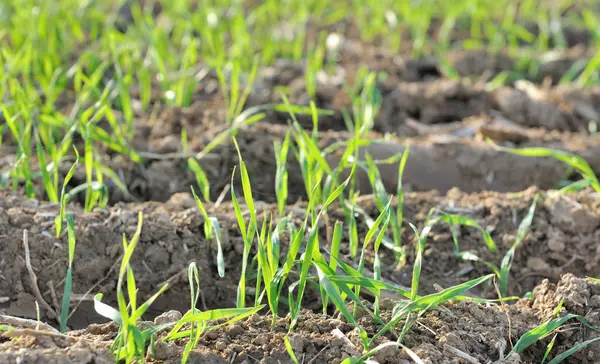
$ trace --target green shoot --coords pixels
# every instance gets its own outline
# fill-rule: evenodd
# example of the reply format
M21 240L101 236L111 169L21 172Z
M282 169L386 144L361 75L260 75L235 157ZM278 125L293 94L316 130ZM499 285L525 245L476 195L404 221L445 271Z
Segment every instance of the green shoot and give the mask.
M275 178L275 188L279 215L284 216L288 197L288 176L287 165L288 151L290 143L290 135L288 131L282 143L275 141L274 146L277 166Z
M210 202L210 184L208 179L204 171L198 162L195 158L188 158L187 163L189 168L194 174L196 178L197 183L200 189L202 196L205 201Z
M67 321L69 316L70 300L72 289L72 269L74 258L75 247L76 243L74 221L71 214L67 214L66 218L67 220L68 242L68 267L65 280L61 309L60 326L60 331L64 333L67 329Z
M257 230L258 226L252 191L250 184L250 179L237 142L234 137L233 141L238 153L244 198L250 215L250 222L246 231L246 226L244 216L240 208L234 189L234 182L235 168L232 176L231 191L232 200L234 207L238 223L241 230L244 243L244 247L242 261L242 269L241 276L238 287L237 302L237 307L241 308L245 307L246 285L246 276L247 264L250 252L251 245L254 240L254 235Z
M521 222L517 232L515 241L510 249L505 255L501 263L499 280L500 282L500 291L502 298L508 294L508 280L510 271L516 250L525 238L528 232L533 219L536 205L540 195L536 195L529 209L527 214Z
M557 364L561 362L571 356L575 353L583 349L591 344L595 342L600 341L600 337L595 337L597 338L590 339L586 341L579 343L571 348L552 359L549 363L550 364Z
M288 336L285 336L284 339L286 350L291 359L294 364L299 364L299 362L294 352Z
M76 148L74 150L76 155L76 159L74 163L66 175L64 180L63 185L61 192L60 203L60 211L59 216L57 216L55 220L56 232L56 237L60 237L64 224L65 219L66 201L66 185L68 184L72 177L79 160L79 155Z
M143 220L142 214L140 211L136 232L129 243L123 235L123 244L124 252L121 263L117 285L117 292L118 310L115 309L101 302L103 295L98 293L94 299L94 307L99 314L110 319L119 325L119 332L114 342L112 347L118 360L125 360L129 362L142 360L146 354L146 343L154 332L153 330L148 330L140 331L136 324L148 309L153 302L168 288L168 284L165 284L151 297L138 307L137 302L137 292L134 275L130 265L130 261L134 250L140 238ZM129 303L126 303L125 296L123 289L123 282L127 275L127 290L129 298Z
M600 192L600 183L589 163L583 158L575 154L567 152L540 147L524 148L520 149L516 148L506 148L498 146L488 139L488 143L492 144L496 149L508 152L513 154L530 157L551 157L560 161L568 165L579 172L588 186L591 186L596 192Z

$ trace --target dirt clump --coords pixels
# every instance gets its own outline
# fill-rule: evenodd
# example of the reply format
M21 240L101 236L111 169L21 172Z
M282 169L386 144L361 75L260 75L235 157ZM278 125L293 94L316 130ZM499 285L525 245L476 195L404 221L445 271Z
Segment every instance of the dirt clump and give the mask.
M82 338L28 329L17 329L0 335L0 362L4 363L75 364L109 364L114 363L115 359L109 348L110 342L101 341L98 337L91 335Z
M569 328L565 327L558 335L553 349L553 353L560 353L586 341L600 337L600 282L587 278L579 278L571 274L564 274L557 283L552 283L546 279L537 287L533 291L532 300L526 303L534 310L542 322L569 314L578 315L585 324L573 320ZM571 363L597 363L600 359L599 355L600 343L594 342L573 354L566 362ZM557 314L556 309L562 303L562 308ZM538 354L535 358L539 361L542 357Z

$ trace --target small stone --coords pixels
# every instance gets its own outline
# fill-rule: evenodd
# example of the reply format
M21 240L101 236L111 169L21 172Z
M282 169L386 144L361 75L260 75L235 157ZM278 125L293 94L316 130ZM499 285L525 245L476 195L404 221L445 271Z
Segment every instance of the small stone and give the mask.
M549 239L548 242L548 248L553 251L556 252L563 252L565 249L565 244L563 241L556 239Z
M218 341L215 346L216 349L221 351L226 349L228 344L223 341Z
M71 348L69 352L69 356L71 360L82 363L86 363L93 362L94 360L92 352L88 349L78 348Z
M343 36L341 34L337 33L331 33L327 36L326 41L326 45L329 50L337 51L345 40Z
M169 311L164 313L158 316L154 319L154 325L158 325L167 324L179 321L182 317L182 313L176 310L171 310Z
M530 270L538 272L545 272L551 270L550 265L542 259L537 257L530 257L527 262L527 266Z
M228 336L233 337L237 337L237 336L242 334L245 331L243 327L239 325L232 325L234 326L230 327L227 333Z
M389 345L391 346L385 346L380 349L375 355L376 360L381 363L385 362L389 362L391 361L399 355L398 352L398 347L394 345Z
M563 196L561 196L554 200L552 206L551 215L552 223L567 231L575 233L591 233L597 228L600 223L598 216L584 208L584 207L573 201Z
M268 338L264 335L259 335L253 340L253 344L259 346L265 345L268 341Z
M600 307L600 296L598 295L594 295L590 298L589 302L589 306L597 308Z
M290 337L290 343L294 352L299 353L300 353L304 352L305 340L301 336L297 335L294 335Z
M219 334L215 331L208 331L205 335L206 338L210 340L216 340L219 336Z
M389 310L389 311L393 310L393 309L397 303L397 302L391 299L387 298L382 298L380 304L380 308L383 310Z
M244 347L242 345L238 344L233 344L231 347L232 350L238 353L240 353L244 351Z
M343 339L339 338L334 338L333 340L332 338L330 345L333 347L341 347L345 345L345 341Z
M157 340L154 344L154 348L150 347L148 349L148 354L152 355L152 349L154 349L154 359L161 360L165 360L179 356L181 349L174 344L162 341L163 340Z

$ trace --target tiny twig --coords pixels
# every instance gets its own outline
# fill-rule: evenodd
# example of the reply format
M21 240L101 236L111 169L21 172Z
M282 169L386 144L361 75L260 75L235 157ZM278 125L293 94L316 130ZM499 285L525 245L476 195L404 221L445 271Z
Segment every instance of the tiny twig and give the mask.
M145 261L146 260L142 260L142 264L147 271L152 275L155 273L153 272Z
M315 355L307 364L312 364L324 351L330 347L330 344L328 344Z
M230 182L229 184L228 182L223 189L221 193L217 199L214 205L213 204L213 209L217 209L224 200L227 192L228 192L231 186Z
M512 336L512 326L509 311L505 302L504 301L498 286L496 279L494 277L494 286L499 298L501 308L505 313L507 318L508 330L508 339L511 346L511 350L514 346L513 347Z
M454 347L447 344L444 344L444 348L449 351L453 353L454 355L458 356L463 359L469 363L474 364L480 364L480 363L477 359L466 353Z
M5 315L0 314L0 322L4 323L10 326L32 329L39 327L44 330L52 332L59 333L55 328L45 323L34 320Z
M32 288L35 296L45 309L50 313L49 317L53 319L60 321L60 317L58 316L56 312L45 300L41 294L39 287L37 283L37 277L35 273L31 264L28 240L28 230L24 228L23 233L23 244L25 251L25 259L26 267L28 271L31 283Z
M8 338L27 336L40 337L46 337L48 336L53 337L57 337L71 340L75 341L79 340L77 338L68 336L61 333L57 331L53 331L39 330L28 328L22 329L15 329L9 330L3 333L2 336Z

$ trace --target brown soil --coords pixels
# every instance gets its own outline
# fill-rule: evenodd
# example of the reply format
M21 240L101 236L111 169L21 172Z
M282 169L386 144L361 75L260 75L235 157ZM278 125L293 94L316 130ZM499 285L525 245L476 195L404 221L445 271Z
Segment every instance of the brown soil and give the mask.
M553 309L564 299L561 315L572 313L583 315L591 325L599 325L600 285L584 276L600 276L600 198L590 190L559 196L550 191L562 180L579 178L560 161L515 156L497 150L484 141L488 138L505 147L544 146L580 154L600 173L600 136L589 127L600 123L600 88L576 88L556 85L573 65L594 55L589 33L570 27L564 28L568 49L534 57L538 71L516 70L518 60L507 52L451 51L447 58L462 79L448 80L437 59L409 59L406 48L393 55L379 40L361 41L351 23L341 23L327 29L341 34L339 53L331 68L318 74L316 106L333 110L333 115L319 117L319 143L322 148L351 139L341 112L353 106L344 85L353 81L360 66L387 74L376 83L383 103L368 139L375 143L361 148L360 158L368 154L381 161L402 152L410 144L410 155L403 179L405 192L403 235L405 261L398 265L394 254L382 247L382 281L410 287L416 241L408 222L422 229L428 212L435 209L472 217L489 231L499 248L495 255L484 246L480 232L470 228L457 229L461 251L468 251L497 266L514 241L519 224L537 193L545 194L537 206L530 232L517 250L510 275L509 294L521 297L532 291L531 298L505 305L452 302L423 315L402 341L426 363L540 363L550 338L505 359L519 336L552 316ZM239 159L229 139L200 160L212 187L209 214L218 218L222 231L226 273L222 279L217 272L217 244L204 238L203 220L189 191L197 182L186 166L186 158L199 152L225 129L226 110L215 75L210 72L197 88L190 107L163 107L158 84L152 91L152 112L139 109L139 92L133 91L136 127L132 146L145 159L140 165L99 146L104 163L121 176L129 191L125 194L111 185L109 207L86 213L80 208L81 195L67 209L75 217L77 242L73 276L72 315L68 334L58 334L49 326L36 331L37 301L42 321L56 326L68 257L66 236L54 238L54 220L59 207L44 202L43 186L36 184L39 200L23 199L21 191L0 193L0 325L16 317L28 319L19 330L0 335L0 363L107 363L115 361L108 347L118 328L94 312L92 295L103 292L105 302L114 305L123 234L129 239L135 231L138 211L144 214L143 234L132 259L141 301L168 281L169 289L154 303L144 319L164 322L189 309L188 265L193 261L199 266L202 310L235 306L243 244L230 199L231 174ZM234 325L206 333L190 356L190 363L291 363L282 342L291 320L282 316L273 328L263 312ZM307 291L302 319L291 336L292 346L302 363L339 363L346 357L359 355L363 349L355 330L338 314L329 317L314 313L321 307L319 292ZM238 129L236 137L249 173L258 210L276 213L274 140L281 140L288 130L289 114L269 110L262 122ZM458 259L449 227L440 223L432 229L426 244L419 293L426 294L491 273L484 264ZM309 105L303 64L282 60L261 70L246 107L281 102L279 90L284 90L293 104ZM306 194L299 165L291 152L287 165L290 184L287 210L299 221L305 216ZM551 357L599 334L575 323L559 333ZM169 344L159 340L149 362L179 363L185 339ZM372 218L379 216L367 177L359 173L360 207ZM6 172L16 163L15 146L6 130L0 156L0 175ZM408 352L389 347L377 354L378 363L410 363ZM398 164L379 165L385 189L395 194ZM597 343L569 358L567 363L594 363L599 361ZM469 293L478 298L496 298L496 289L490 280ZM394 305L402 298L386 292L382 315L389 319ZM488 81L502 72L511 72L507 85L492 89ZM344 211L334 203L328 213L327 225L344 219ZM75 97L67 93L57 103L57 108L68 114ZM341 257L352 265L347 234L344 230ZM69 188L85 183L85 168L79 166ZM377 331L378 325L364 316L359 322L371 335ZM340 150L326 156L332 168L339 164ZM184 153L180 135L185 128L189 137L189 150ZM312 128L311 117L298 115L299 123L308 130ZM360 239L368 229L363 217L358 218ZM238 175L233 182L238 195L242 190ZM378 344L397 338L391 333L381 338ZM327 229L322 229L321 242L328 244ZM24 233L28 236L29 254L25 255ZM368 265L373 263L374 251L367 251ZM32 279L26 262L28 258L37 281ZM71 160L59 166L64 176ZM289 243L282 239L282 255Z
M226 202L217 207L212 206L209 211L219 219L223 233L223 246L227 270L225 278L218 278L216 266L216 246L204 239L201 216L189 194L177 194L165 204L118 205L109 209L84 214L77 208L72 209L77 225L77 245L73 278L73 291L77 297L89 292L104 293L109 301L114 300L116 269L121 251L120 241L122 233L130 237L135 229L138 210L145 216L141 239L132 262L141 296L148 297L165 282L170 282L170 290L152 306L153 313L173 309L184 310L188 302L187 267L194 260L200 268L203 293L203 306L213 308L234 305L242 243L231 204ZM512 272L511 292L520 295L530 290L546 276L557 280L561 273L572 272L579 276L600 274L596 249L600 210L599 203L586 192L556 199L549 197L540 202L528 237L518 251ZM8 314L30 318L36 318L34 291L24 262L23 230L28 229L31 263L38 276L38 287L51 306L55 296L60 296L66 269L66 236L59 240L53 237L54 216L58 212L56 207L21 198L11 194L3 194L0 207L5 218L0 222L0 233L4 255L0 288L7 301L2 305ZM405 204L405 219L422 226L428 210L435 208L472 217L490 230L499 248L498 254L488 253L477 230L464 229L460 231L461 250L469 250L486 260L498 264L513 241L519 223L531 203L535 190L530 189L522 193L510 194L491 193L467 194L452 189L446 197L432 192L408 194ZM422 288L424 292L433 292L435 283L441 286L454 285L489 272L485 266L460 260L454 256L453 243L447 226L438 226L429 239L424 259ZM394 268L394 256L387 252L381 252L386 265L384 278L409 287L414 249L407 247L407 265ZM82 327L101 318L92 312L88 296L70 322L76 327ZM361 207L372 217L379 215L370 197L361 200ZM304 212L301 204L290 208L298 220L302 219ZM343 211L335 209L330 214L330 221L343 218ZM413 235L406 231L404 241L412 244ZM367 227L361 224L359 230L362 237ZM52 312L42 312L43 316L52 319ZM267 209L274 212L275 206L263 205ZM493 293L487 287L481 294ZM348 254L347 246L341 252Z
M422 316L417 324L413 325L405 337L404 344L426 363L458 363L469 362L506 363L539 363L544 355L549 338L533 345L519 354L511 353L512 345L527 331L553 316L553 312L562 299L564 303L559 315L570 313L583 315L589 324L598 324L598 310L600 306L600 284L566 274L556 285L544 280L534 291L532 297L510 305L484 305L466 301L449 303ZM205 334L189 357L191 363L246 363L255 361L263 363L291 363L282 340L288 334L289 318L278 319L274 326L270 326L270 317L257 315L232 325L216 329ZM114 360L106 348L109 340L115 337L117 327L112 324L91 325L85 330L71 332L65 335L28 329L18 330L0 339L1 362L28 362L107 363ZM359 356L362 350L362 345L357 333L342 317L326 317L304 310L298 324L289 336L292 348L300 361L315 363L340 363L344 358ZM550 358L583 341L598 337L598 333L578 324L570 330L559 332ZM147 358L149 362L178 363L186 341L168 342L157 340L154 351L149 350ZM390 346L376 353L374 359L383 364L410 363L410 358L404 350ZM566 363L597 363L598 344L592 344L568 359ZM384 299L382 303L382 318L390 318L395 301ZM156 318L155 323L171 322L182 314L171 311ZM359 322L370 333L378 332L378 326L365 316ZM379 338L376 343L381 344L394 339L394 334L390 333Z
M419 128L420 136L412 138L384 138L382 134L373 133L370 138L381 142L362 148L361 155L368 153L377 159L383 160L402 152L408 143L411 147L404 178L407 188L417 191L438 190L444 193L454 186L468 192L491 190L506 192L516 192L533 185L546 189L553 188L570 173L564 164L551 159L536 159L518 156L495 150L482 139L490 136L499 144L525 146L545 146L581 154L596 171L600 171L599 135L583 137L576 134L558 133L549 133L542 130L528 130L499 119L476 117L441 128ZM170 159L149 159L147 165L139 165L120 159L109 164L124 177L130 193L142 200L167 201L174 193L190 191L190 185L195 185L195 176L187 169L185 158L174 157ZM248 166L255 198L268 202L275 202L274 178L276 169L273 141L283 139L287 130L285 126L265 123L239 130L236 136L244 161ZM238 163L237 153L231 142L227 141L202 160L202 165L211 184L213 201L217 199L230 182L233 169ZM397 181L397 165L380 165L383 182L390 192L395 192ZM348 132L320 132L322 147L353 137ZM302 180L299 164L290 153L287 166L290 181ZM303 184L289 184L291 202L307 196ZM365 194L370 191L368 180L362 175L358 185ZM111 195L112 201L131 200L116 189ZM332 168L337 165L341 154L335 153L327 156ZM82 167L73 182L74 186L85 181L84 171ZM199 152L207 144L200 141L192 144L194 151ZM195 135L202 135L209 141L214 132L208 131L203 134L199 129ZM172 135L162 138L156 136L156 143L162 140L172 139ZM237 174L235 188L240 191L239 179ZM170 153L165 149L159 149L159 153ZM226 193L224 198L229 199L230 194Z

